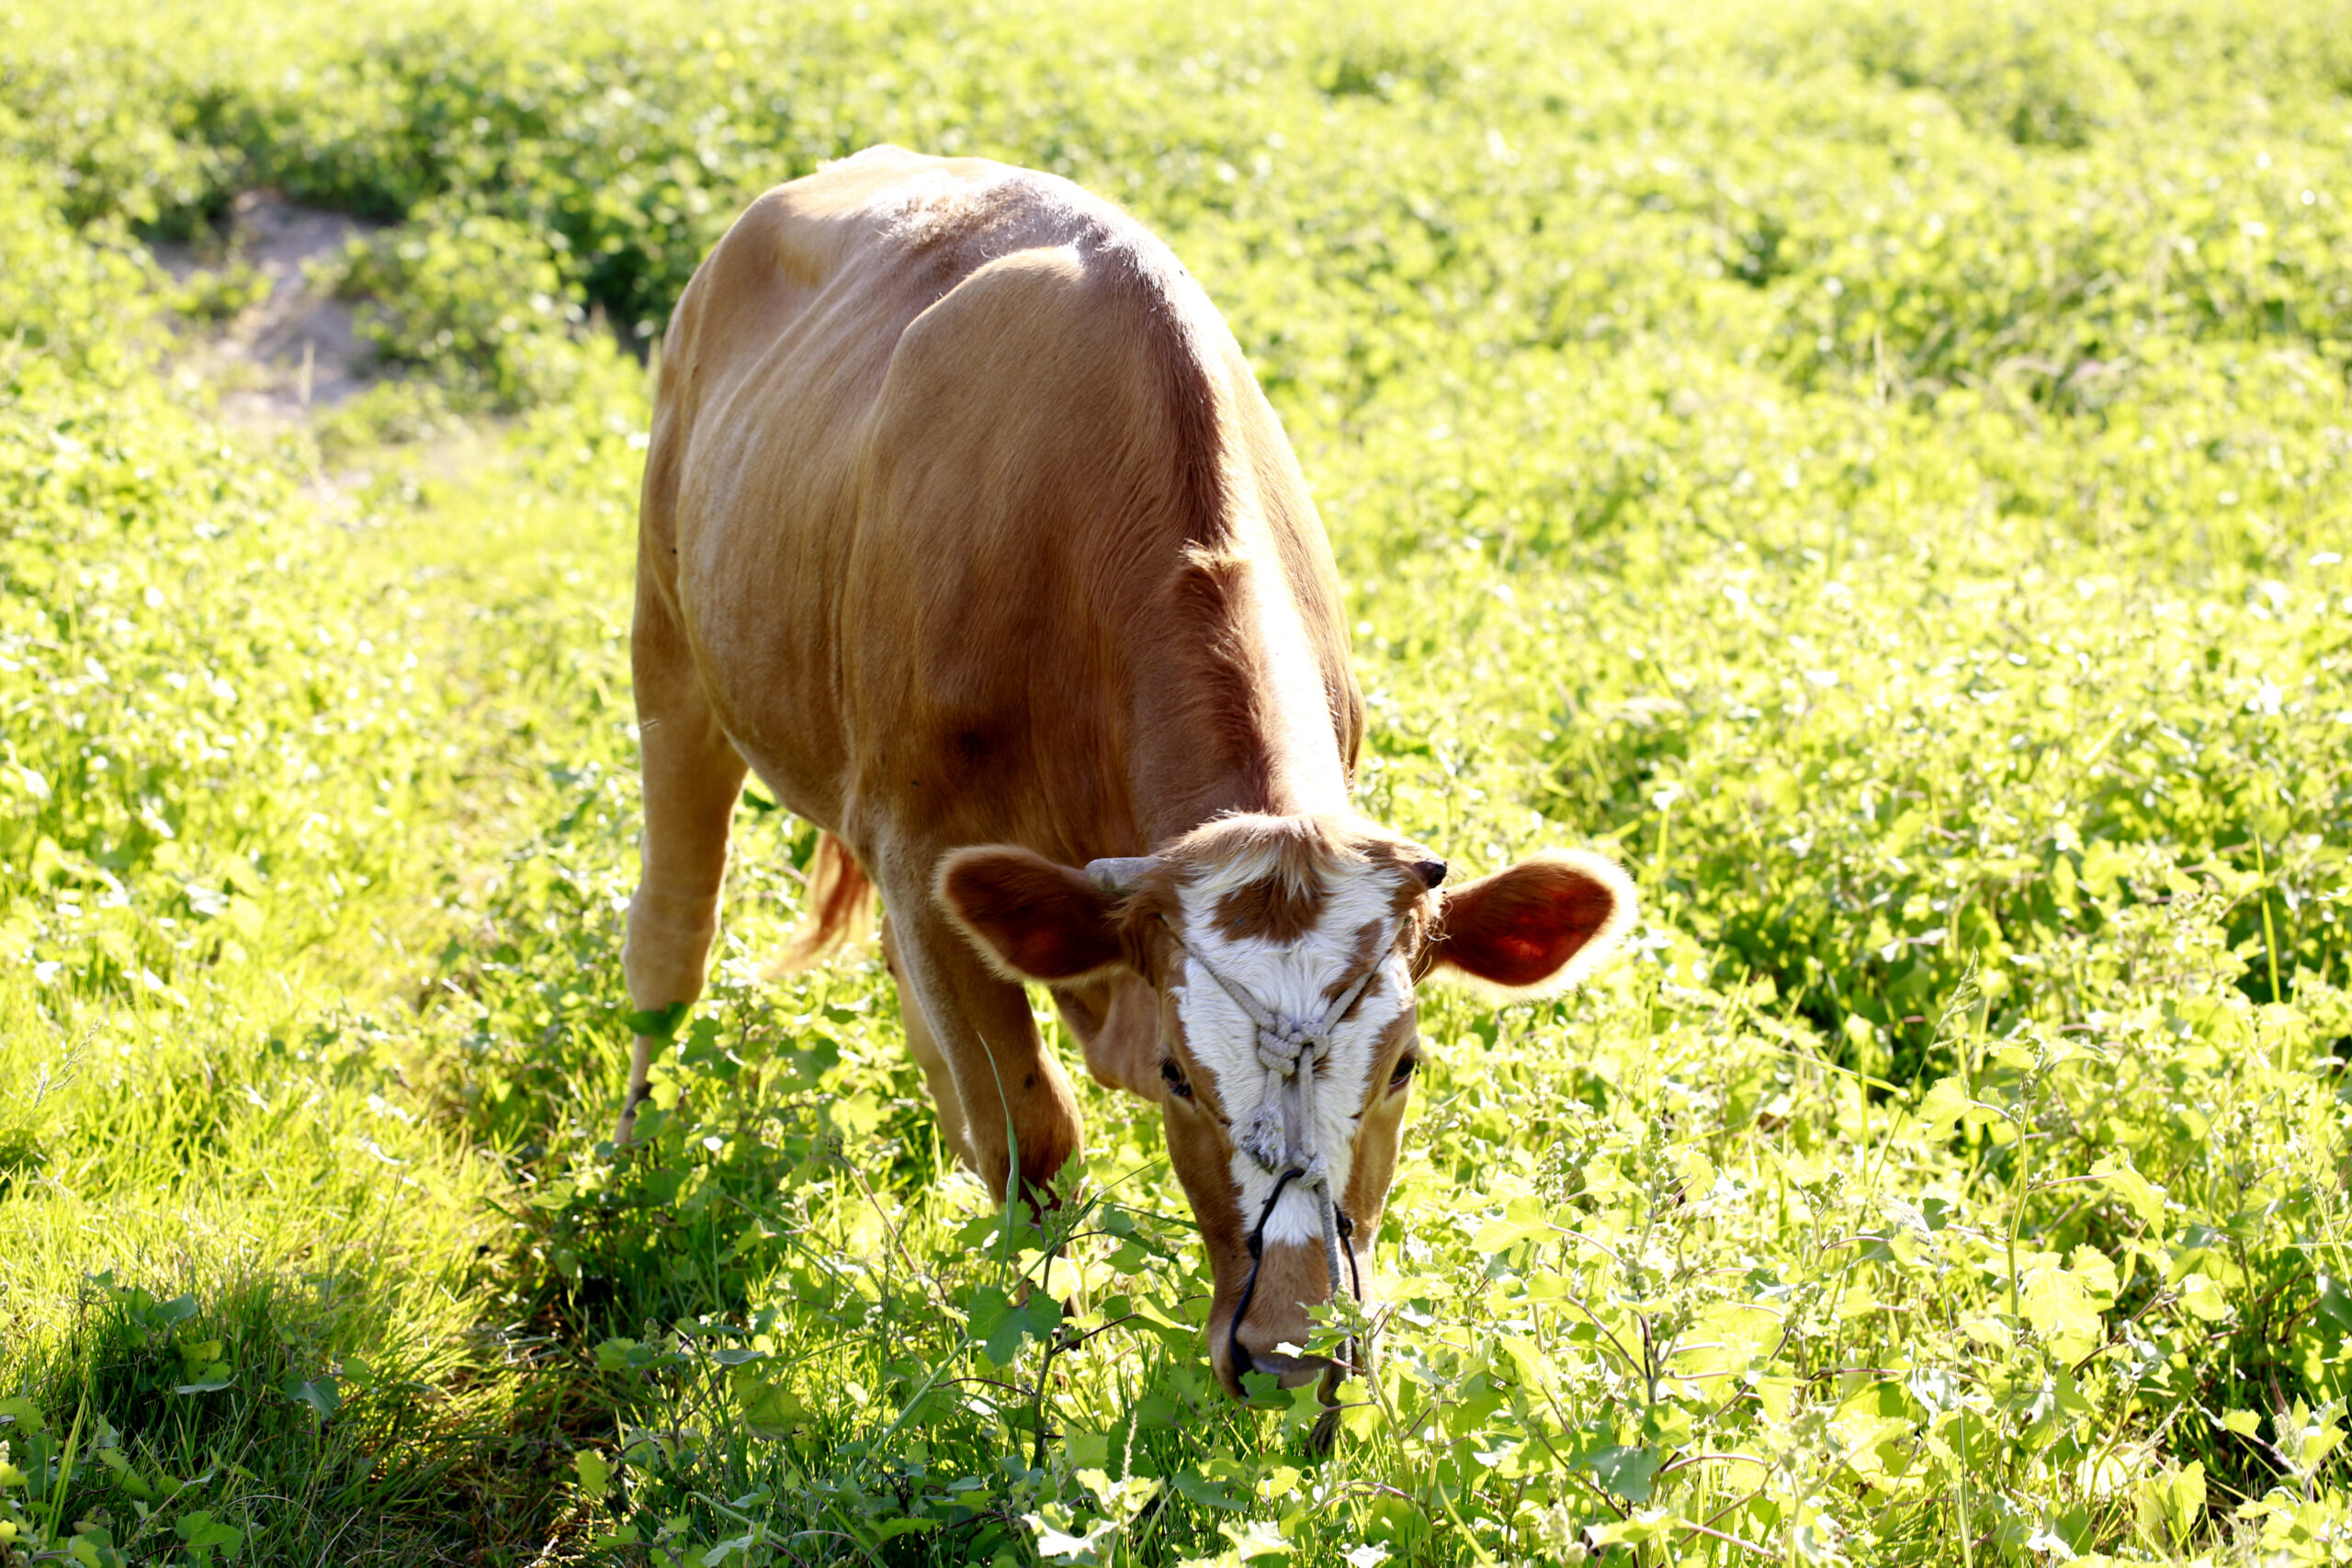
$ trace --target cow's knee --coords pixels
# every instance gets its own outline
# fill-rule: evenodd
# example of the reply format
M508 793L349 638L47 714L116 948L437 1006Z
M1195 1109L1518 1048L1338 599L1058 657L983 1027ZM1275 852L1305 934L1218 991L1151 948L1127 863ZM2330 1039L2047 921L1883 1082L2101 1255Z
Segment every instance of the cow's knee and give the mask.
M630 901L623 953L624 974L634 1005L644 1010L695 1001L702 992L709 951L716 937L719 899L714 893L674 894L643 883Z
M1081 1125L1065 1085L1056 1083L1058 1094L1028 1096L1008 1116L1000 1109L993 1126L976 1118L967 1125L974 1154L973 1167L990 1191L1002 1198L1011 1189L1009 1178L1018 1163L1019 1194L1045 1207L1059 1202L1054 1182L1081 1144Z

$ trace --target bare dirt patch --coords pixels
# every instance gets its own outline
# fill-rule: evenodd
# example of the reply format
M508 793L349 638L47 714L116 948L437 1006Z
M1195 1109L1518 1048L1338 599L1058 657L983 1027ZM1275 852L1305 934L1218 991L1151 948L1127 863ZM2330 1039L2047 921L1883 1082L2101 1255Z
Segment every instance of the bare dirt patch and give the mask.
M348 242L376 227L349 215L300 205L274 191L250 191L234 199L224 243L203 249L184 245L157 246L156 260L180 283L246 266L267 284L266 291L194 343L189 363L220 389L220 412L232 422L262 424L302 421L315 411L338 405L373 383L377 370L374 351L356 333L356 307L333 296L334 273Z

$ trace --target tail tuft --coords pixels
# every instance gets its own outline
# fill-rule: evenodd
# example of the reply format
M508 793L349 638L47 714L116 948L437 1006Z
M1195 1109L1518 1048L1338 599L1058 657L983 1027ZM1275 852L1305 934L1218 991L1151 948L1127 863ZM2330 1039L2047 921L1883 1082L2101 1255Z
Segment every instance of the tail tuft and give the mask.
M831 832L821 834L807 874L807 900L804 924L774 966L777 974L790 973L815 964L844 942L862 940L871 927L874 886L845 845Z

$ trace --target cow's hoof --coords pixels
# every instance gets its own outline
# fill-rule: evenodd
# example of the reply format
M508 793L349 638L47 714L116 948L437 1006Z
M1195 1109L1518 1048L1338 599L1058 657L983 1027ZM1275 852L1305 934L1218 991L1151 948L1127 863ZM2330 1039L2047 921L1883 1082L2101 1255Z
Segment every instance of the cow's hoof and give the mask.
M1329 1457L1335 1447L1340 1415L1340 1411L1336 1405L1327 1405L1321 1412L1305 1440L1305 1454L1311 1460L1319 1461Z

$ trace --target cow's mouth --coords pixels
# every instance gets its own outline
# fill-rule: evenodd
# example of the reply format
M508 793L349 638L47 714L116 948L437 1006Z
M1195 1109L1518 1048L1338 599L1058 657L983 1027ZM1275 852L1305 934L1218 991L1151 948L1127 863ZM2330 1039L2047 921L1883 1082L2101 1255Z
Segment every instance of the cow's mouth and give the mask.
M1240 1344L1234 1369L1237 1383L1244 1374L1254 1373L1274 1376L1283 1389L1296 1388L1317 1380L1337 1370L1338 1364L1327 1356L1294 1355L1282 1351L1257 1351Z

